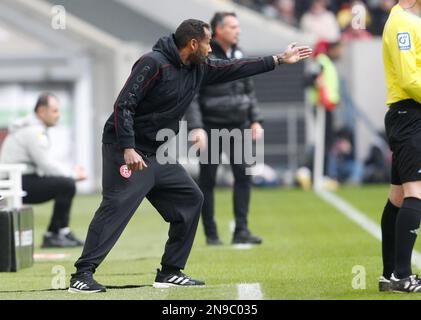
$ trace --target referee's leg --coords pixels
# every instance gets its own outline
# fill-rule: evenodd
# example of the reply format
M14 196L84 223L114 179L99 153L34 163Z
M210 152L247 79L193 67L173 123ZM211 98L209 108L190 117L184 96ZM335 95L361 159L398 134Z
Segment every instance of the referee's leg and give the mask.
M403 189L404 199L396 221L396 258L394 275L399 279L406 278L412 275L411 260L413 248L418 234L421 220L421 181L406 182L402 184Z
M402 292L421 292L421 281L415 277L412 277L411 259L414 246L419 230L421 219L421 135L418 124L421 119L421 111L415 103L410 101L402 101L391 106L385 116L385 125L389 146L393 153L392 160L391 189L388 202L384 210L382 220L382 237L384 273L379 284L380 291L389 291L386 289ZM390 287L386 284L390 278ZM394 260L390 257L394 254Z
M154 167L150 166L142 171L132 172L130 177L125 176L125 172L120 170L124 163L123 152L115 145L103 144L103 198L101 204L94 217L89 227L86 241L82 255L75 264L78 273L93 273L115 244L132 216L140 204L143 199L152 187L154 182Z
M383 277L389 280L395 268L395 258L396 252L395 248L396 236L396 221L398 214L403 202L403 189L402 185L391 184L390 187L389 196L386 204L384 208L381 220L382 242L383 273Z
M165 251L162 258L161 264L164 269L171 270L184 269L192 247L197 228L203 201L203 195L201 191L194 181L181 165L177 164L166 164L159 167L156 171L156 177L155 186L146 197L162 216L166 222L170 223L169 234L169 238L165 246Z

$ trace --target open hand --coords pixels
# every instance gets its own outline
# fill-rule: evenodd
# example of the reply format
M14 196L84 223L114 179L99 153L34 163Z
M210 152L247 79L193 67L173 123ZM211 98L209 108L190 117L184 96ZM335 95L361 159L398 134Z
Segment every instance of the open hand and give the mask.
M78 165L76 165L75 167L74 165L74 170L76 173L76 181L83 181L87 179L87 175L85 169L82 167Z
M309 46L305 46L297 47L297 43L293 43L287 46L287 48L282 55L282 58L285 64L293 64L306 59L310 57L311 56L313 52L311 48Z

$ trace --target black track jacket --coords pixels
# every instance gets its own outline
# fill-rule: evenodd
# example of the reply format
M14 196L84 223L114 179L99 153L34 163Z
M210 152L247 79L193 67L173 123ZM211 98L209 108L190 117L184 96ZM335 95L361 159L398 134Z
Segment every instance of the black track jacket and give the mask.
M103 143L118 143L121 149L134 148L145 153L155 153L157 149L164 141L156 141L156 136L159 130L166 128L171 129L177 134L179 130L179 122L200 88L202 84L213 84L231 81L270 71L276 67L272 56L253 59L213 60L208 58L204 64L187 66L182 63L173 35L159 39L152 51L141 57L134 65L130 75L119 95L114 105L114 111L106 122L103 133Z

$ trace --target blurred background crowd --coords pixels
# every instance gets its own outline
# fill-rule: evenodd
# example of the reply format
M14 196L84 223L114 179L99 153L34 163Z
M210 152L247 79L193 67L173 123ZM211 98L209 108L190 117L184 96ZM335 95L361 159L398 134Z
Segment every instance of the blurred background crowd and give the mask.
M319 27L313 28L314 26L322 24L324 25L325 32L341 32L343 37L348 38L347 33L350 29L354 6L363 6L367 12L366 18L367 28L364 32L355 36L362 37L380 36L391 9L396 4L396 0L322 0L318 1L306 0L234 0L234 2L248 7L261 13L270 18L279 20L290 25L297 27L307 32L320 32ZM331 30L328 26L332 26Z

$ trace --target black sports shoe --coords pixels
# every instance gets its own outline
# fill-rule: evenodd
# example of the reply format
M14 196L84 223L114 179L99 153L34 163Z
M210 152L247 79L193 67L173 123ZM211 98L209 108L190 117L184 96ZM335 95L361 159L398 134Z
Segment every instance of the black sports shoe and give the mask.
M406 278L401 279L397 279L393 273L390 280L391 284L391 291L395 292L412 293L421 293L421 281L418 277L417 275L412 275Z
M42 248L65 248L76 247L80 246L77 242L66 237L65 235L57 233L48 233L44 235L43 239Z
M379 291L382 292L387 292L391 291L391 281L383 276L382 275L379 279Z
M79 239L71 232L70 232L66 234L65 233L65 237L70 240L75 242L76 244L77 242L77 246L82 246L84 245L84 241L83 241Z
M173 287L196 286L201 286L205 285L205 282L200 280L195 280L186 275L180 271L175 273L167 274L162 273L158 268L157 273L153 287L155 288L159 288L163 289Z
M223 245L223 242L218 238L206 238L206 241L207 245L212 246L218 246Z
M68 292L75 293L93 293L106 292L106 288L102 285L98 283L94 280L93 275L90 273L83 273L79 274L73 274L71 279L70 282L70 286L68 290Z
M262 242L262 238L252 235L250 231L248 230L240 230L242 231L235 232L233 237L232 244L261 244Z

